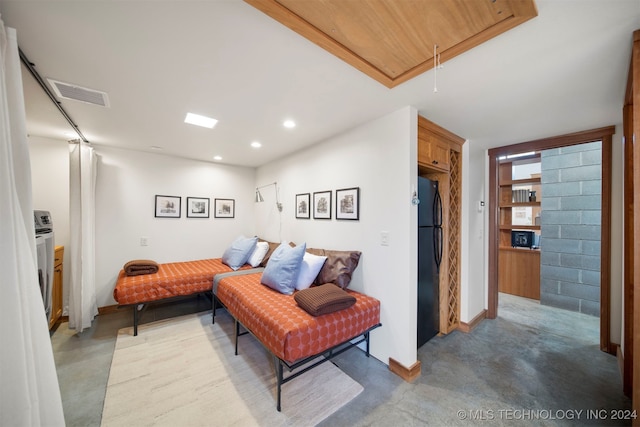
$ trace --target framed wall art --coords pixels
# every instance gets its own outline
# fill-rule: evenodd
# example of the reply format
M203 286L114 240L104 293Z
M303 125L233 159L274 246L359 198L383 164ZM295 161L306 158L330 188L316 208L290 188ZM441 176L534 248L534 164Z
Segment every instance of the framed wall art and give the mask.
M310 193L306 193L302 194L296 194L296 218L303 219L310 219L310 212L311 208L310 203Z
M332 191L323 191L321 192L313 192L313 215L314 219L331 219L332 215L331 216L332 203L331 205L332 197Z
M162 218L180 218L181 214L181 197L177 196L155 195L155 217Z
M209 198L205 198L187 197L187 211L186 216L189 218L209 218L209 212L210 200Z
M235 199L219 199L215 198L214 201L214 218L234 218L235 214Z
M354 188L336 190L336 219L341 220L359 220L359 186Z

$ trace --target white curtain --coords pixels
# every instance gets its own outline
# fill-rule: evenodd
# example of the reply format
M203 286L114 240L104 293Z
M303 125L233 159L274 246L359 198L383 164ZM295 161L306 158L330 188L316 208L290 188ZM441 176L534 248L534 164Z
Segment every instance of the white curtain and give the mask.
M16 30L6 28L0 19L0 248L0 426L25 426L64 425L64 419L61 398L46 317L38 282L31 182L31 171L27 140L24 102Z
M75 141L70 144L70 255L69 328L74 329L79 332L91 327L91 322L98 313L95 280L95 187L97 167L97 157L93 149L85 143L79 141Z

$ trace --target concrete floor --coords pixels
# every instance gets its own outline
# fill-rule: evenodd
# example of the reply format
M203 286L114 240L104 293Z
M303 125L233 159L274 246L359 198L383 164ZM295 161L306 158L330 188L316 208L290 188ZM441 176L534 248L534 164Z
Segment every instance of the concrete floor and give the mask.
M622 394L622 386L616 358L599 350L599 319L582 314L541 306L536 301L500 294L499 318L484 321L469 334L456 331L446 336L433 338L417 351L422 365L422 375L412 383L407 383L389 371L386 365L358 350L350 350L335 358L335 364L365 387L364 391L355 399L323 422L321 426L401 426L490 424L495 425L631 425L630 421L611 419L631 408L631 401ZM92 328L80 334L68 329L65 322L51 335L62 396L67 426L99 426L110 365L118 329L132 325L131 312L127 310L97 317ZM176 304L161 305L146 311L142 323L210 309L209 300L200 298ZM218 315L227 315L222 309Z

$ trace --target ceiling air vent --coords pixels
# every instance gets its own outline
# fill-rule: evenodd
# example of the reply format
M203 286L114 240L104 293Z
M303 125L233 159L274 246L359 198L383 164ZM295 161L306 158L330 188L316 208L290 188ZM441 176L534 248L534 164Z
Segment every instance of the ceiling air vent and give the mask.
M65 99L69 99L105 107L109 107L109 101L107 93L82 87L72 84L62 82L51 79L47 79L54 90L57 96Z

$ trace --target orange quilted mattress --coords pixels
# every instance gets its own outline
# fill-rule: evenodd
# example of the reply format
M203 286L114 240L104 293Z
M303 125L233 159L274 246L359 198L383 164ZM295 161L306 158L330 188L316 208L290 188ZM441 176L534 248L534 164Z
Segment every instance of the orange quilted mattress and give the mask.
M120 271L113 294L115 300L121 305L136 304L164 299L172 297L190 295L207 291L211 291L215 274L234 271L222 262L220 258L202 260L159 264L158 273L133 276L126 276L124 270ZM246 264L240 269L249 269L250 265Z
M354 291L346 290L356 298L356 303L349 308L336 312L316 317L309 314L298 306L292 295L284 295L260 283L261 272L224 278L218 284L217 297L237 320L248 329L277 357L288 362L293 362L317 354L360 335L380 323L380 302L376 299Z

